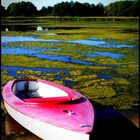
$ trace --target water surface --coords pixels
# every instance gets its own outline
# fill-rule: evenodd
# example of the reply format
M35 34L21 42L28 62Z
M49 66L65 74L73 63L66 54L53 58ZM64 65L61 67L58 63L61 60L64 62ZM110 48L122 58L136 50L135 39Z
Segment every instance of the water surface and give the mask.
M2 36L1 39L2 43L13 42L31 41L34 42L62 42L73 43L85 45L100 47L105 48L122 48L135 47L132 45L128 45L117 42L115 43L109 42L94 38L95 39L83 40L55 40L55 39L50 40L40 39L36 37L38 36Z
M12 54L23 55L32 56L33 54L40 53L46 51L58 51L62 49L58 48L45 48L33 47L27 48L17 47L11 48L13 47L8 47L8 44L6 47L4 44L4 47L3 45L1 50L2 52L0 53L5 54Z
M49 73L47 74L52 74L63 71L66 73L64 74L68 74L68 71L66 69L52 68L48 68L34 67L27 67L13 66L3 66L2 64L1 69L3 71L8 70L9 71L9 75L14 76L12 73L16 71L27 70L39 71Z
M87 55L86 53L85 56L93 58L93 57L98 56L104 56L109 57L115 59L119 59L124 55L122 54L117 53L103 52L96 52L92 53L90 51Z

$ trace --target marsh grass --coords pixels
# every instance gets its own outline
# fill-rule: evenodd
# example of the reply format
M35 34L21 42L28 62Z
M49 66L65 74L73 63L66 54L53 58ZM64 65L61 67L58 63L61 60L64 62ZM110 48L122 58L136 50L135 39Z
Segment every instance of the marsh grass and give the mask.
M2 35L10 36L10 35L14 36L19 35L23 36L30 35L34 35L39 38L46 39L73 40L87 39L91 39L94 37L108 41L113 43L117 41L129 44L135 45L135 47L129 48L101 48L96 46L90 46L70 43L46 42L12 42L7 45L11 47L29 48L36 47L41 49L44 48L61 48L57 51L50 50L41 52L41 53L46 54L53 54L60 55L69 56L73 59L77 59L84 60L98 64L102 64L102 66L82 65L60 62L37 58L32 56L14 55L9 54L7 55L2 55L1 58L2 65L7 66L17 66L29 68L37 67L48 68L58 68L62 71L51 74L39 71L27 70L21 70L16 71L17 76L15 77L8 74L8 70L2 71L2 85L6 84L9 80L17 78L28 77L35 77L40 78L45 80L49 80L67 86L76 90L80 92L87 97L92 100L94 100L104 105L106 105L118 110L125 110L134 109L138 107L138 83L139 79L138 77L139 73L138 58L139 57L138 52L139 49L138 44L139 37L138 32L138 22L120 21L122 22L83 22L57 21L42 23L47 19L40 19L40 21L37 21L37 25L42 25L45 27L79 27L81 28L68 30L64 29L51 30L45 31L36 31L18 32L14 31L6 32L2 32ZM97 56L93 58L88 58L84 56L89 52L89 51L93 53L96 51L104 52L119 53L124 55L121 59L115 59L107 57L101 56ZM98 78L102 74L109 76L111 80L107 80L103 78ZM26 23L18 20L16 24L23 24L29 25L30 19ZM49 36L44 34L49 33L55 33L55 36ZM69 73L69 75L66 75L63 70L66 69ZM34 18L32 25L36 23ZM68 85L66 83L67 80L70 84ZM55 78L60 76L60 79Z

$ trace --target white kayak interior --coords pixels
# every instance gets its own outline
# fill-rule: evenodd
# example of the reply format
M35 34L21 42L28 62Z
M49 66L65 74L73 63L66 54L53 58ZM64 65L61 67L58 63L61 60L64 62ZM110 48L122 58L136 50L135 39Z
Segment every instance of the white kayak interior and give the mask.
M19 81L15 83L13 87L13 93L18 97L22 99L35 98L40 98L55 97L67 97L68 95L68 93L54 86L52 86L48 84L42 82L34 81Z

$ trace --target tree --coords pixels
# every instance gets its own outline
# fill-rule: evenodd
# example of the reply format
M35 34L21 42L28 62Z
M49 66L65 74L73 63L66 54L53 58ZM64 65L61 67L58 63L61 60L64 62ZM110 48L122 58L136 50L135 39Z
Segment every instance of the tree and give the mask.
M95 5L93 4L89 5L91 6L91 16L95 16L96 14L95 9Z
M88 16L92 15L92 6L91 8L90 4L86 3L83 3L75 2L72 7L73 15L76 16Z
M38 14L37 13L37 8L30 2L26 2L22 1L22 2L13 3L8 6L7 10L9 15L14 16L30 16Z
M108 16L138 16L139 12L139 0L134 0L136 1L122 1L111 3L105 8L105 10Z
M71 7L70 3L66 2L61 2L63 3L59 3L55 5L54 6L53 11L53 15L56 16L71 16L72 11L71 13Z
M45 15L43 16L48 15L52 15L53 7L49 6L47 8L43 6L39 12L38 11L39 15Z
M95 7L95 15L98 16L104 16L104 13L105 9L102 3L98 3Z
M114 3L110 3L105 9L106 12L108 16L117 16L118 10L118 5Z
M127 16L131 15L131 6L133 5L133 1L121 1L123 2L119 2L118 5L118 16Z
M4 6L1 5L1 16L6 16L7 14L7 12Z
M135 0L133 3L133 5L131 7L131 16L139 16L139 0Z

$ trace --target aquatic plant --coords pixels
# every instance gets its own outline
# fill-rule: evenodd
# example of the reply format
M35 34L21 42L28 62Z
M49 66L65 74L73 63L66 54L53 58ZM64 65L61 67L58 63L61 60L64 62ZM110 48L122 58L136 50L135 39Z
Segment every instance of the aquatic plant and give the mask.
M2 71L1 74L2 78L1 76L1 85L4 85L11 80L16 79L12 76L8 75L8 71ZM0 87L3 88L3 86Z

